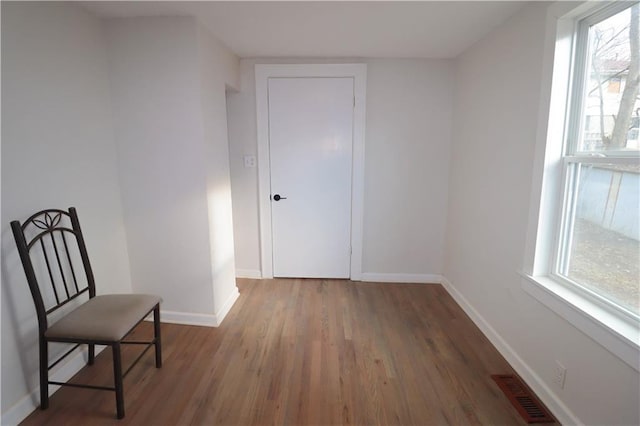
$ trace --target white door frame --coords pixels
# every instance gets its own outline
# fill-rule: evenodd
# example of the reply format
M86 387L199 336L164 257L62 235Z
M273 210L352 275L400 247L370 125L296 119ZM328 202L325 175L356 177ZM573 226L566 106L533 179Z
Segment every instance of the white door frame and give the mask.
M273 265L270 186L268 86L268 79L274 77L289 78L314 77L352 77L354 81L354 91L355 99L353 129L352 190L351 211L351 246L352 250L350 270L350 279L358 281L362 279L363 220L364 183L364 144L366 101L366 64L287 64L267 65L257 64L255 68L256 91L258 171L259 186L258 196L260 232L261 272L262 278L273 278Z

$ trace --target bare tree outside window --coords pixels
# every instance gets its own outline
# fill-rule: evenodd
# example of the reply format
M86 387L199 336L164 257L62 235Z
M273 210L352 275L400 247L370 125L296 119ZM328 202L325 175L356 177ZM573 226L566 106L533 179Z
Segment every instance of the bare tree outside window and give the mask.
M581 150L587 151L640 149L638 138L638 118L640 111L639 95L640 77L640 4L635 4L628 9L593 26L590 32L590 55L591 71L589 77L583 142ZM617 90L611 90L611 86L615 86ZM619 90L622 85L623 91Z
M611 148L622 148L626 147L628 134L635 106L635 114L638 115L637 103L638 101L640 61L639 15L640 5L636 4L630 9L629 40L629 64L627 72L625 87L621 98L618 112L609 146Z

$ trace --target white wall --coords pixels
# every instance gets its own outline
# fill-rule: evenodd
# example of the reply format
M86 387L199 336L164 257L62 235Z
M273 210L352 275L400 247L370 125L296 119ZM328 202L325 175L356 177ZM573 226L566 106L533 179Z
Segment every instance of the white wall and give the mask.
M243 162L244 155L253 155L257 160L257 134L254 62L243 59L240 63L240 90L236 92L229 92L227 98L228 133L229 143L229 160L231 180L233 215L233 228L235 247L235 259L238 276L245 276L260 277L260 237L258 203L258 168L245 168Z
M233 272L233 235L226 229L231 229L227 146L224 83L233 76L238 60L201 31L193 18L183 17L108 19L105 25L109 46L110 73L123 202L134 291L158 293L164 298L165 319L186 320L193 314L203 314L215 324L216 309L236 293Z
M381 278L402 275L406 277L436 275L442 272L447 193L449 146L451 123L452 93L452 62L445 60L321 60L286 60L242 59L241 64L241 91L230 96L228 101L230 154L236 249L236 261L239 274L257 274L260 268L257 179L257 168L244 168L243 155L256 155L255 90L254 64L261 63L367 62L367 119L365 141L365 181L363 261L364 279Z
M451 123L452 113L453 67L450 60L369 60L368 65L366 137L363 273L400 274L441 274L443 265Z
M640 388L638 372L633 369L524 292L518 272L523 266L540 99L542 92L542 69L545 35L546 3L528 6L459 57L456 62L453 140L450 173L450 189L445 268L444 273L450 282L455 295L518 370L566 423L579 422L596 425L628 425L640 423L638 404ZM556 359L567 368L565 389L557 388L552 381Z
M77 206L99 293L131 291L129 267L117 173L117 161L111 117L106 50L100 22L76 6L60 3L12 3L2 2L2 327L2 395L1 404L4 424L4 414L27 396L38 384L37 318L9 225L10 220L23 220L37 210Z
M239 59L213 38L204 27L198 25L197 34L200 90L207 178L207 194L210 248L211 252L211 266L214 284L214 312L218 315L224 315L238 295L235 279L234 243L228 134L227 129L226 87L239 88Z
M136 18L107 20L105 25L109 46L110 73L123 202L133 286L136 292L158 293L164 298L163 309L184 312L212 313L213 295L208 234L205 163L198 86L196 26L192 18Z

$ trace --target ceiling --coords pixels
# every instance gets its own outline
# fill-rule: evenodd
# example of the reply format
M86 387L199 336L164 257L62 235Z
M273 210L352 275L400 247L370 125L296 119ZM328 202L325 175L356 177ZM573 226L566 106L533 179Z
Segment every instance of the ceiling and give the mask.
M385 58L453 58L487 34L524 5L524 1L414 1L406 2L384 1L356 1L280 2L208 1L194 2L172 1L122 1L100 2L87 1L80 4L99 17L194 16L217 38L240 57L362 57Z

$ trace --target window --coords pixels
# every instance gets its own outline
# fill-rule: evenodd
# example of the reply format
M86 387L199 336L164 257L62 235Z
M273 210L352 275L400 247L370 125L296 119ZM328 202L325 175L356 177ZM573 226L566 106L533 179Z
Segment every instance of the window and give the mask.
M594 294L626 314L636 317L640 316L640 170L637 130L638 114L640 110L639 91L640 51L639 4L626 4L624 10L606 9L580 20L577 27L572 91L567 116L568 120L563 156L564 193L554 271L556 278ZM609 90L616 84L620 90Z
M526 292L639 372L640 346L640 146L638 135L640 105L638 88L640 64L640 5L636 2L591 3L557 2L550 6L542 90L550 100L541 104L541 117L534 164L533 191L522 284Z

